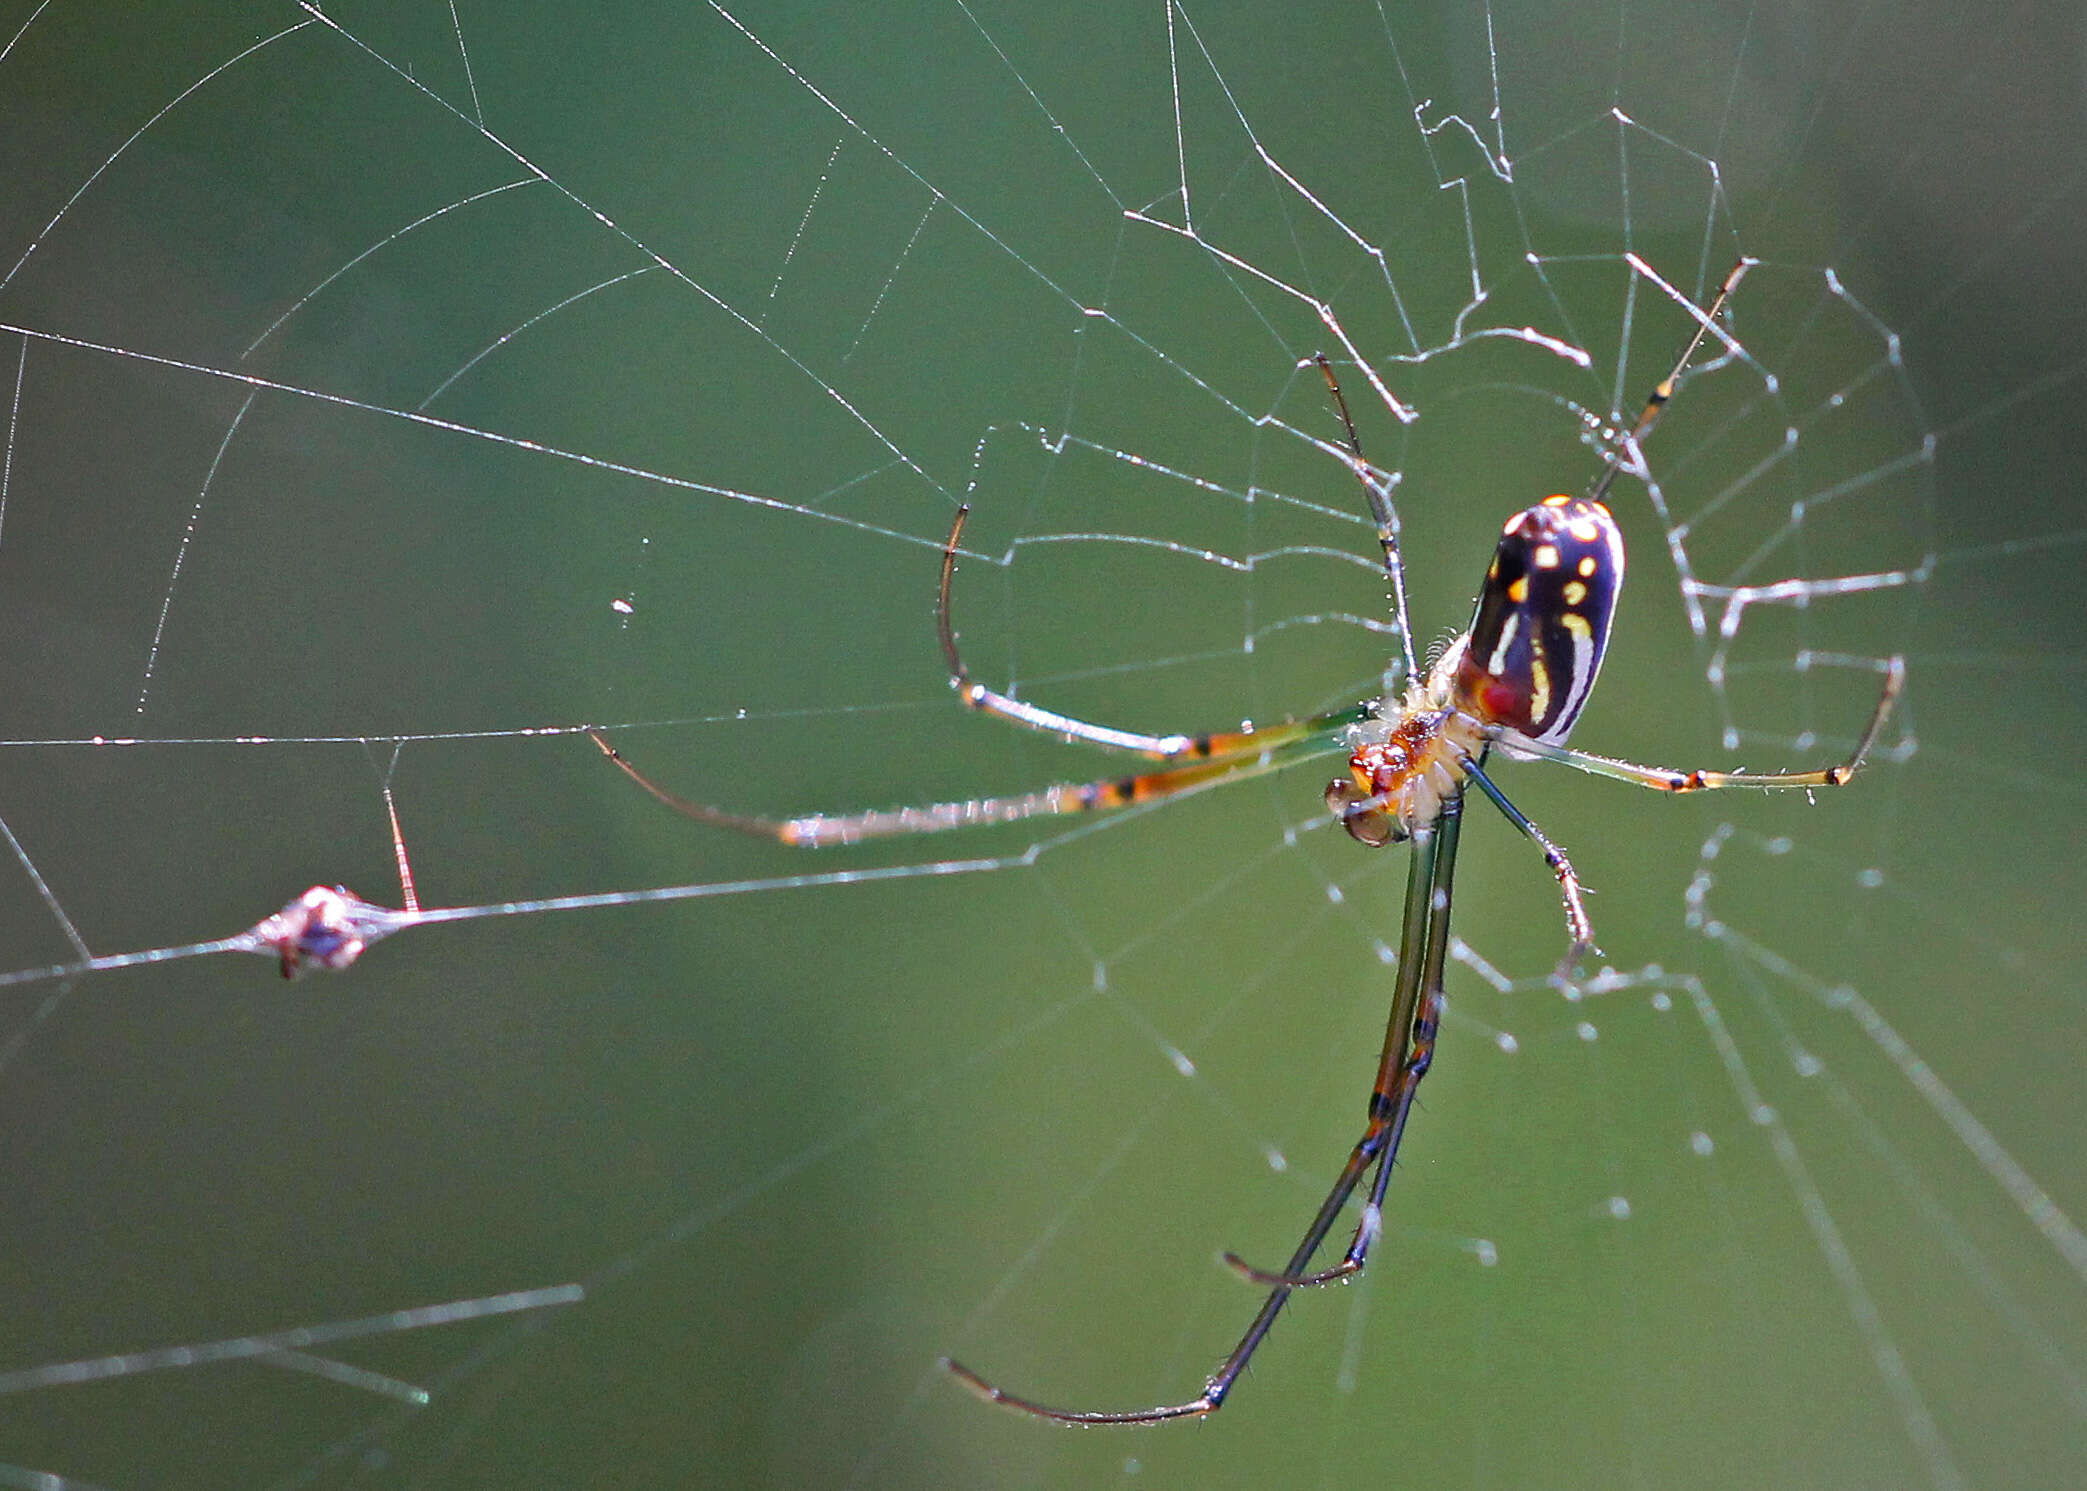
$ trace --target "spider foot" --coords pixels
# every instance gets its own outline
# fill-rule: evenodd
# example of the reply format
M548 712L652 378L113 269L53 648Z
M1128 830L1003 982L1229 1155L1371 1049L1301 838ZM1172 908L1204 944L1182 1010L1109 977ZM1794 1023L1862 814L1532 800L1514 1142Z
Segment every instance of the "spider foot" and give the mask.
M1381 1210L1374 1204L1366 1205L1353 1243L1345 1256L1338 1262L1323 1270L1301 1274L1269 1271L1253 1266L1237 1254L1229 1251L1222 1255L1223 1263L1248 1282L1265 1288L1312 1288L1346 1280L1360 1273L1365 1265L1369 1248L1382 1230Z
M1247 1282L1266 1288L1306 1288L1319 1287L1346 1279L1359 1272L1362 1266L1360 1260L1346 1258L1327 1269L1307 1274L1289 1274L1261 1269L1250 1264L1235 1253L1228 1252L1223 1255L1223 1262Z
M1602 957L1601 950L1593 941L1584 939L1574 941L1554 969L1547 982L1570 998L1582 988L1581 971L1583 964L1589 959Z

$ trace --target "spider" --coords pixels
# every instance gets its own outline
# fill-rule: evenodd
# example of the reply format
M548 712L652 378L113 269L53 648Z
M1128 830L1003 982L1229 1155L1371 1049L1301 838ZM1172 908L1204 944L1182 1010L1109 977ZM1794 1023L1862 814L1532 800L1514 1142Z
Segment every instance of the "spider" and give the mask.
M1584 753L1564 744L1595 684L1625 567L1621 533L1604 500L1627 454L1641 471L1640 447L1751 261L1740 260L1698 319L1695 334L1584 496L1550 495L1507 520L1468 626L1397 699L1385 699L1264 729L1197 735L1150 735L1088 723L994 691L972 678L961 658L951 617L952 580L968 507L960 507L943 548L937 610L939 636L955 691L964 706L1026 728L1170 763L1156 771L1017 794L856 813L775 819L737 814L683 799L646 778L598 732L588 732L606 756L653 797L700 822L801 847L822 847L1049 815L1108 810L1265 773L1313 756L1346 751L1349 770L1325 789L1327 806L1352 837L1369 848L1409 840L1413 844L1390 1014L1362 1134L1284 1268L1268 1272L1227 1252L1226 1265L1269 1293L1233 1350L1190 1401L1135 1411L1059 1409L1007 1391L951 1358L941 1365L977 1397L1039 1418L1074 1425L1153 1424L1214 1413L1222 1406L1293 1292L1360 1273L1379 1233L1391 1173L1419 1083L1431 1066L1442 1009L1453 878L1465 790L1475 785L1541 853L1558 882L1571 944L1555 978L1562 984L1595 945L1578 877L1566 854L1510 802L1484 767L1494 746L1510 759L1542 759L1670 794L1727 788L1810 789L1849 783L1876 742L1904 684L1903 658L1887 661L1883 691L1852 754L1838 765L1788 772L1673 770ZM1330 361L1315 357L1343 426L1348 464L1362 483L1394 587L1401 566L1391 509L1370 471ZM1364 1179L1374 1175L1345 1255L1317 1272L1310 1265Z

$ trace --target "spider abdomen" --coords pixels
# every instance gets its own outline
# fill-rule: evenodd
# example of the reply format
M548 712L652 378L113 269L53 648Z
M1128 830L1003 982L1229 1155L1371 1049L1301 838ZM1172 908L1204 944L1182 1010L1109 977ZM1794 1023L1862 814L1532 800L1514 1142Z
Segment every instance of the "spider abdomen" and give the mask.
M1349 776L1335 780L1326 791L1327 804L1355 839L1374 847L1404 839L1436 820L1445 801L1462 788L1468 767L1494 738L1510 733L1555 746L1563 743L1591 692L1606 646L1625 565L1620 529L1601 501L1560 494L1526 508L1507 521L1478 599L1470 629L1441 655L1398 707L1359 729L1352 742Z
M1482 587L1452 690L1453 703L1481 720L1548 744L1563 745L1590 693L1605 651L1624 572L1624 551L1620 531L1605 505L1593 499L1553 495L1509 518Z

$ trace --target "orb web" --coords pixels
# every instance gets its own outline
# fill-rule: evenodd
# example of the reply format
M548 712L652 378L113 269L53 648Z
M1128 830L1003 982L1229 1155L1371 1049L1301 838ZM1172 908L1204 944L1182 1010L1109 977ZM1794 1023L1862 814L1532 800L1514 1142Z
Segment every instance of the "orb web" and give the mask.
M1784 28L1340 10L1288 19L1179 5L834 14L792 6L522 17L440 7L223 6L118 30L55 6L2 25L9 114L0 339L14 343L0 500L6 923L0 1034L24 1320L0 1366L0 1466L25 1485L304 1484L678 1474L795 1484L1332 1480L1364 1454L1476 1483L1713 1484L1736 1462L1778 1482L1970 1485L2077 1464L2087 1265L2063 1123L2061 954L1996 908L2052 823L1997 808L1995 832L1937 859L1968 772L2072 811L2077 784L1937 715L1960 675L2078 679L2056 631L1959 646L1959 607L2049 582L2087 527L2032 505L1970 530L1975 462L2060 417L2078 343L1937 401L1918 364L2068 194L2052 181L1923 301L1889 250L1918 171L1871 172L1790 123L1860 106L1865 69L1763 70ZM1113 773L1107 754L967 716L948 694L932 610L943 533L971 505L954 604L971 670L994 690L1133 732L1232 730L1377 696L1463 623L1501 519L1550 490L1583 491L1613 450L1631 571L1612 655L1574 743L1638 761L1778 770L1846 752L1895 653L1913 680L1869 772L1846 792L1671 801L1534 762L1499 773L1595 888L1603 967L1561 992L1557 900L1540 860L1480 813L1463 846L1448 1024L1362 1281L1297 1299L1218 1428L1056 1438L951 1392L932 1364L949 1350L1050 1401L1127 1408L1191 1395L1255 1304L1213 1258L1286 1247L1355 1134L1388 998L1405 861L1332 832L1310 767L1120 813L799 855L675 819L602 761L595 728L685 795L763 815L940 801ZM1651 434L1619 438L1738 260L1755 261ZM1398 542L1392 582L1312 355L1333 360ZM1908 157L1950 135L1941 101L1907 133Z

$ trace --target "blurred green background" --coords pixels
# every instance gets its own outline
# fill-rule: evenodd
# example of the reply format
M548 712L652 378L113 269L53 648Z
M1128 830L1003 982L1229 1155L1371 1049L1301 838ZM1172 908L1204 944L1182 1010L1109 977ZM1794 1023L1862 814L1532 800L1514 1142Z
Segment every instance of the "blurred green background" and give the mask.
M0 1395L0 1466L96 1486L1559 1486L2053 1486L2087 1474L2087 1160L2079 1153L2081 722L2082 35L2076 18L1762 8L1245 6L561 7L210 5L167 14L18 2L0 11L0 388L12 394L0 512L0 816L19 845L0 879L0 969L163 945L236 932L318 880L396 902L385 772L427 905L744 881L745 894L426 928L287 988L261 959L205 959L0 989L1 1249L14 1278L0 1373L578 1280L589 1298L563 1313L374 1337L338 1358L431 1391L424 1408L251 1361ZM936 550L959 499L975 507L956 605L977 673L1070 713L1150 730L1230 727L1362 698L1394 648L1353 480L1303 438L1335 433L1305 354L1336 346L1312 296L1421 418L1404 426L1347 373L1369 453L1396 473L1418 643L1460 626L1502 518L1595 472L1578 415L1635 409L1692 324L1623 265L1629 251L1699 298L1741 253L1763 259L1731 311L1746 351L1695 379L1647 447L1661 491L1617 485L1634 564L1610 666L1575 743L1644 760L1780 766L1846 749L1893 650L1912 680L1878 766L1845 795L1670 801L1550 768L1500 773L1586 874L1617 987L1571 1003L1543 985L1563 933L1542 865L1489 813L1465 834L1450 1017L1366 1280L1296 1302L1217 1421L1145 1432L1070 1434L978 1406L934 1370L944 1351L1048 1402L1122 1408L1192 1396L1256 1304L1216 1255L1283 1256L1356 1132L1385 1014L1404 860L1324 830L1314 767L1114 821L799 857L667 815L561 726L596 722L675 790L756 812L894 805L1116 772L1112 758L965 717L948 696L932 624ZM1679 561L1707 587L1891 576L1745 612L1730 645L1691 629ZM1005 868L848 884L790 878L977 855ZM1587 368L1501 331L1528 327L1591 355Z

